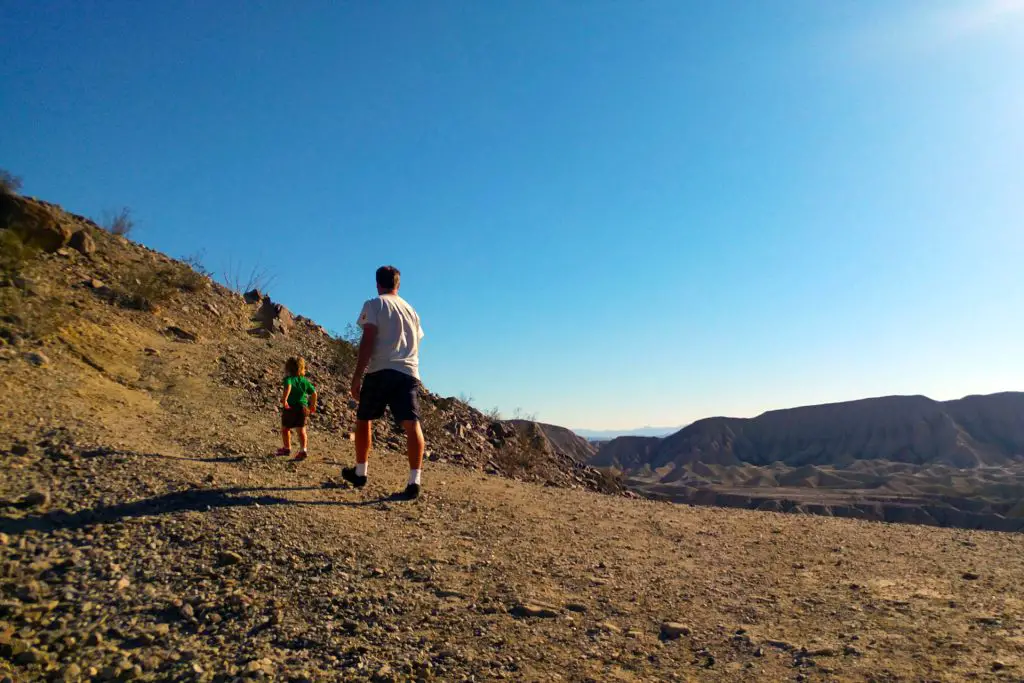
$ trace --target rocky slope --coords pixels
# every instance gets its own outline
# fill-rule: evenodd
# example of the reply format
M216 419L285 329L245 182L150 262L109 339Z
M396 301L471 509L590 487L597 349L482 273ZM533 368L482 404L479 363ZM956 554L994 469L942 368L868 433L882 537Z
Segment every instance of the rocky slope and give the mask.
M424 469L425 496L411 504L390 497L404 482L406 466L389 425L380 425L367 488L358 491L337 483L338 467L353 460L345 371L352 350L261 296L242 297L214 285L178 263L74 219L93 241L93 251L61 248L7 267L0 311L0 675L14 681L326 681L1019 680L1023 669L1021 606L1024 602L1024 536L671 505L596 492L613 484L584 466L532 449L514 425L495 424L455 399L424 395L433 458ZM277 445L276 385L284 357L304 353L325 399L311 429L312 457L301 464L269 455ZM66 228L73 219L54 213Z
M590 464L621 469L630 475L634 489L680 502L808 512L880 520L1007 530L1024 530L1024 519L1018 504L1024 494L1024 393L1006 393L941 402L918 396L882 398L769 412L754 419L711 418L694 424L664 439L617 439L602 447Z
M182 384L165 356L144 352L155 344L151 339L165 336L188 346L190 361L184 380L204 386L203 400L212 412L228 406L262 410L272 422L284 359L293 354L306 357L309 376L320 388L323 401L313 429L348 434L354 425L354 409L346 395L356 351L346 341L331 338L323 328L256 291L241 296L215 283L189 266L103 231L86 218L65 213L57 206L32 199L0 194L0 233L15 231L26 245L41 252L38 258L26 257L26 273L8 273L4 296L12 312L0 326L0 339L6 340L5 359L33 353L28 344L40 335L87 366L73 371L114 381L136 401L149 401L157 383ZM583 464L579 458L569 461L518 432L514 425L492 420L455 398L445 398L424 390L421 395L424 427L432 461L452 461L474 469L566 487L582 486L610 492L620 489L611 478ZM376 440L382 448L402 449L399 430L386 420L376 423ZM200 434L192 437L198 446L212 437ZM72 242L88 246L80 251L70 247Z
M586 462L596 454L597 450L590 442L564 427L531 421L523 420L510 420L506 423L515 428L518 434L529 441L536 449L540 451L565 457L577 462Z

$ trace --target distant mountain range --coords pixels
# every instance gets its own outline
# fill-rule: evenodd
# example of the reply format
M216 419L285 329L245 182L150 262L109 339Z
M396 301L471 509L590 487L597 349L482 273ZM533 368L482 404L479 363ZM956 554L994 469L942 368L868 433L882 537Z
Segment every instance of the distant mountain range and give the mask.
M646 426L638 428L623 430L605 430L573 429L572 431L579 436L591 441L608 441L617 437L630 436L636 436L659 437L667 436L681 429L681 426L669 427L658 427Z
M894 396L773 411L749 419L717 417L701 420L666 437L624 436L603 444L588 464L622 471L633 490L679 502L724 505L784 511L800 511L884 520L1004 530L1024 530L1024 393L1008 392L941 402L922 396Z

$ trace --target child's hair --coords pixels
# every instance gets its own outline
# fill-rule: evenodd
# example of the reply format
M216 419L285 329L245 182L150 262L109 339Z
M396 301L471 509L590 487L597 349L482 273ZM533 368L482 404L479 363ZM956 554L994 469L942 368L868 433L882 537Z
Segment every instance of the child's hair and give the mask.
M305 360L301 357L290 357L285 364L285 371L288 376L304 376L306 372L306 367Z

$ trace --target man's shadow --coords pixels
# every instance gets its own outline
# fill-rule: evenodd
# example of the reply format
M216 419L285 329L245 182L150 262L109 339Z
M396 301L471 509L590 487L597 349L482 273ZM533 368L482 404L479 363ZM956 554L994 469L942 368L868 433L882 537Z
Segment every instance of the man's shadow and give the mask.
M47 532L62 529L74 529L97 524L107 524L130 518L170 514L189 511L205 512L220 508L281 505L363 507L401 500L400 494L393 494L370 500L353 502L337 501L311 501L295 500L266 493L275 492L321 490L319 485L306 487L230 488L196 489L174 492L141 500L86 509L72 513L57 511L24 517L0 516L0 532L15 535L31 530ZM15 506L8 502L7 507Z

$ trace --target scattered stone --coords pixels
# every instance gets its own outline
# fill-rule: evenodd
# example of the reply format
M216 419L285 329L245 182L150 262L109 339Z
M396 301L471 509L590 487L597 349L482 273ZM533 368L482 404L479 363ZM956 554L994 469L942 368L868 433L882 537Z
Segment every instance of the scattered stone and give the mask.
M43 507L48 505L50 501L50 496L48 492L39 489L35 489L24 495L18 502L18 506L23 508L38 507Z
M127 589L131 585L131 581L126 577L122 577L116 582L115 587L117 591L123 591Z
M221 551L218 556L217 565L220 567L233 566L241 563L244 558L238 553L230 551Z
M145 355L158 357L162 354L156 349L148 347L144 348Z
M555 618L559 615L556 610L549 607L528 603L522 603L517 605L510 610L510 614L517 617L524 618Z
M994 672L1000 671L1006 668L1006 664L999 660L995 660L991 665L991 670Z
M81 677L82 673L81 667L76 664L72 663L65 668L62 673L62 678L65 683L72 683L76 681Z
M963 580L972 581L978 580L981 578L979 574L972 572L965 572L962 576Z
M609 633L617 634L621 633L621 629L616 625L606 621L597 624L596 627L600 630Z
M90 256L96 252L96 244L91 234L87 231L83 229L72 234L70 239L68 245L83 255Z
M30 451L29 445L22 442L14 444L10 449L11 454L18 457L28 455Z
M37 367L44 367L49 365L50 361L48 357L40 351L31 351L24 356L26 360Z
M263 298L263 294L257 289L253 289L243 294L243 298L246 303L251 304L259 303Z
M17 656L14 661L19 664L28 665L45 663L48 659L47 654L34 648L30 648Z
M664 622L661 626L660 633L662 638L672 640L677 639L683 636L690 636L691 630L689 626L685 624L677 622Z
M173 325L166 328L166 332L177 339L186 342L193 343L198 341L198 335Z
M220 317L220 312L213 303L207 303L203 305L205 309L214 315Z
M94 290L101 290L106 286L101 280L93 278L87 282L87 286Z
M587 613L588 609L586 605L579 603L568 603L564 606L566 610L577 613Z

